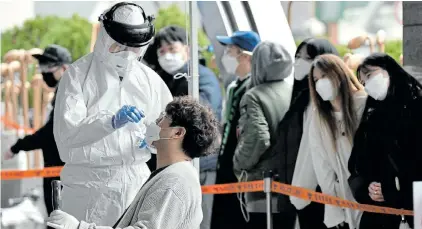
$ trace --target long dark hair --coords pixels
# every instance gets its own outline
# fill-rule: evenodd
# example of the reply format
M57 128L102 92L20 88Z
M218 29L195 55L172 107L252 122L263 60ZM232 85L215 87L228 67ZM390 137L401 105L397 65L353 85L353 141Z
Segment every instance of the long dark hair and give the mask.
M420 96L420 92L422 91L422 85L412 76L407 72L390 56L386 54L382 53L374 53L364 59L364 60L359 66L357 70L357 75L360 80L361 78L361 74L365 74L369 71L369 67L379 67L385 70L389 74L390 78L390 84L387 95L386 101L394 100L396 101L400 101L401 104L406 103L416 97ZM370 100L374 100L371 97Z
M331 81L333 85L338 91L338 95L341 99L341 106L343 114L345 127L345 132L351 141L359 123L354 108L354 104L352 86L353 85L359 90L363 90L363 86L359 83L357 79L348 69L344 62L338 56L330 54L325 54L317 57L314 61L311 68L309 78L310 91L311 97L318 110L320 116L328 126L331 132L332 140L335 141L338 128L337 123L335 119L333 107L330 101L324 101L316 90L313 74L314 69L317 68L326 74L326 75Z

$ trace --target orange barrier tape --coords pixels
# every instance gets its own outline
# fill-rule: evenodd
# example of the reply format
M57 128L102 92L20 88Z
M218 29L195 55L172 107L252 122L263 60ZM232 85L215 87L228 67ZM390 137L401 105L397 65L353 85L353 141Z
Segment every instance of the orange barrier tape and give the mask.
M35 132L34 129L30 128L28 128L21 126L17 123L7 120L3 115L1 118L1 120L6 127L7 125L7 127L20 130L21 129L28 133L32 133Z
M399 215L407 215L412 216L414 215L413 211L407 210L384 207L375 206L373 205L359 204L355 202L346 200L336 197L313 191L303 188L285 184L278 182L272 182L272 192L295 197L302 199L320 203L325 204L362 211L386 214ZM263 191L263 181L254 181L252 182L246 182L225 184L213 185L202 186L202 194L226 194L231 193L252 192L256 192Z
M237 183L225 184L211 185L201 186L203 195L204 194L227 194L231 193L252 192L259 192L264 190L263 184L264 184L262 180L261 181L257 181L245 182Z
M303 188L285 184L278 182L272 182L272 192L295 197L302 199L325 204L362 211L385 214L400 215L407 215L412 216L414 215L413 211L400 209L361 204L336 197L313 191ZM256 192L262 192L264 189L264 182L262 181L257 181L223 184L202 186L202 194L226 194L233 193ZM2 170L0 180L9 180L38 177L59 177L63 167L59 166L55 167L50 167L42 169L21 171L15 170Z
M63 167L62 166L59 166L55 167L50 167L42 169L30 170L18 171L20 170L2 170L0 179L3 180L13 180L26 178L43 177L60 177L60 173Z
M407 210L384 207L375 206L373 205L359 204L355 202L346 200L336 197L313 191L303 188L284 184L277 182L272 182L272 190L273 192L296 197L302 199L320 203L325 204L346 208L362 211L377 213L397 215L407 215L412 216L414 215L413 211Z

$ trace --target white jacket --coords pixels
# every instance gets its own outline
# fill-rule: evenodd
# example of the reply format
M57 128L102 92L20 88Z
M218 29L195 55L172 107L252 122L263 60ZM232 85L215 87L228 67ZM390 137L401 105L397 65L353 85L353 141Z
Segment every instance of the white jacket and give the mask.
M299 149L292 180L292 185L304 188L315 191L317 186L318 186L318 182L313 168L312 159L310 155L309 142L309 124L311 117L315 112L315 108L312 107L312 104L309 104L304 113L303 124L303 131ZM311 203L311 201L298 198L290 196L290 202L294 205L296 209L300 210L304 208Z
M145 112L146 119L155 120L172 99L171 93L165 84L156 73L135 59L128 64L124 78L120 82L118 73L107 58L107 54L111 39L107 34L103 26L101 26L95 47L93 52L81 58L71 65L60 80L56 101L56 106L54 116L54 135L61 158L66 164L60 175L64 186L62 197L63 210L73 215L79 220L83 220L101 225L113 225L129 205L151 172L145 163L151 158L150 153L137 147L138 137L126 126L114 131L112 124L112 116L124 105L133 105Z
M148 181L137 194L135 199L121 219L116 228L119 229L199 229L203 216L201 205L201 188L197 171L191 162L179 162L169 166L157 174ZM106 226L97 226L94 224L81 221L78 229L113 229L112 227Z
M319 115L315 113L310 121L308 144L314 171L319 185L323 193L352 201L355 201L350 189L348 182L350 174L348 170L348 162L352 148L352 143L347 136L343 136L341 133L344 132L344 125L338 125L339 129L339 133L336 133L337 139L335 142L337 150L336 153L331 140L332 138L328 126L321 120ZM329 228L334 227L343 222L348 223L351 229L358 228L362 212L356 210L346 209L330 205L325 205L324 223ZM364 91L359 91L354 94L355 111L360 122L366 102L367 96ZM342 112L335 112L337 123L343 122Z

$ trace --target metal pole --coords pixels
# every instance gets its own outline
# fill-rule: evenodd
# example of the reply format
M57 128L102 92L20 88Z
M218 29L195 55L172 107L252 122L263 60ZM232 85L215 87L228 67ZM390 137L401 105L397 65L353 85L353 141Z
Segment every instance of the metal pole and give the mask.
M196 5L196 1L189 1L188 4L189 4L190 26L189 40L190 44L190 49L189 72L190 75L189 80L189 95L194 98L199 100L199 74L198 39L198 31L197 33L199 19L197 10ZM199 173L199 159L197 158L193 160L194 167L196 167Z
M273 228L272 215L272 195L271 191L272 183L272 171L265 171L264 174L264 192L266 195L266 207L267 229L271 229Z

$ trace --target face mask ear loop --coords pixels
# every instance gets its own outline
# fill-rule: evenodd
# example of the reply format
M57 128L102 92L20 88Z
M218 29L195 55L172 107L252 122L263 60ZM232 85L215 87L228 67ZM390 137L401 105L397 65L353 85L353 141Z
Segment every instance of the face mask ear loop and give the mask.
M241 193L236 193L238 199L240 203L240 208L243 216L246 222L249 222L250 218L249 212L248 212L246 208L246 204L243 200L244 196L245 198L245 193L243 193L239 192ZM240 183L248 180L248 175L246 170L242 170L240 177L238 182Z
M173 77L175 80L180 79L184 77L188 80L190 80L191 76L190 76L186 73L178 73L173 76Z

